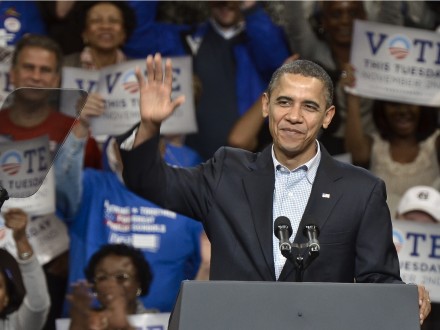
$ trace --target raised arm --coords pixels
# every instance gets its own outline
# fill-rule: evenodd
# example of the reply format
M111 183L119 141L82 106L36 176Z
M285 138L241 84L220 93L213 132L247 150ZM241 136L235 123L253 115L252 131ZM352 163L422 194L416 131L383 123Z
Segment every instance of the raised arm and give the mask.
M351 155L353 164L368 167L371 157L372 141L371 137L366 134L362 125L360 106L360 98L357 96L347 92L346 94L347 110L345 137L345 145L346 149ZM350 64L344 66L343 76L340 80L340 83L348 87L354 86L355 82L354 71Z
M13 236L17 249L18 261L24 284L26 291L26 295L23 302L18 311L18 317L17 323L20 329L38 329L42 328L46 320L50 305L50 299L46 282L42 267L39 263L29 242L26 235L27 215L22 209L16 208L10 208L4 215L5 225L13 231Z
M258 135L264 123L264 118L262 114L262 108L261 101L262 103L261 96L251 107L245 114L238 119L232 128L228 136L228 145L235 147L241 148L252 151L256 149L258 145Z

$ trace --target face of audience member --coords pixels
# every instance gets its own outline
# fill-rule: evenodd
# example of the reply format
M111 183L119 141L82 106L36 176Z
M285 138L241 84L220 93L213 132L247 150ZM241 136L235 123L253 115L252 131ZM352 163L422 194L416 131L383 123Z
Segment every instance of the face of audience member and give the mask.
M240 8L240 1L214 1L210 2L211 14L214 19L218 24L224 28L232 27L238 23L242 20L242 16Z
M85 30L83 33L83 38L90 47L104 51L113 51L120 47L124 42L126 37L123 15L119 8L112 4L103 2L91 7L87 13Z
M9 297L8 297L6 281L2 272L0 272L0 312L8 305L9 301Z
M393 133L403 137L416 134L420 115L420 107L416 105L404 104L398 103L386 102L384 106L386 119L392 129Z
M353 23L355 19L365 19L366 15L362 1L324 1L322 5L323 14L322 17L322 25L327 34L330 39L330 41L339 44L350 45L351 43L353 28Z
M138 273L130 257L114 255L109 255L101 259L101 260L97 265L95 271L95 288L98 299L104 307L109 306L115 298L121 298L116 296L118 292L127 303L129 313L134 313L135 309L138 290L140 288L140 284L138 280Z
M272 91L269 99L265 92L263 99L263 117L269 117L269 127L273 139L275 155L280 162L285 165L288 160L295 158L295 162L299 163L303 163L311 159L316 154L316 146L315 141L321 127L327 128L333 117L335 110L334 106L326 108L325 88L323 83L315 77L307 77L297 74L284 74Z
M46 49L38 47L29 46L22 49L18 55L16 64L10 69L10 78L11 82L16 88L25 87L48 88L54 88L59 87L60 78L60 74L57 70L57 61L56 54Z
M407 212L401 215L398 215L397 218L401 220L407 220L422 223L437 223L435 219L431 216L423 211L418 211L417 210L413 211Z

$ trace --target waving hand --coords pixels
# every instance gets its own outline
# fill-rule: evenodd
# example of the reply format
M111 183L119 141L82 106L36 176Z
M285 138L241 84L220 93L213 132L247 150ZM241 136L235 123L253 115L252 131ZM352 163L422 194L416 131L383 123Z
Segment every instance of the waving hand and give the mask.
M163 72L163 63L161 55L157 53L153 56L149 55L146 60L147 78L145 79L140 69L136 68L136 74L139 85L140 93L140 107L141 123L135 140L134 147L155 135L159 133L160 129L161 123L171 115L177 107L185 101L185 97L182 95L173 100L171 99L172 85L172 63L170 59L165 60L165 72Z

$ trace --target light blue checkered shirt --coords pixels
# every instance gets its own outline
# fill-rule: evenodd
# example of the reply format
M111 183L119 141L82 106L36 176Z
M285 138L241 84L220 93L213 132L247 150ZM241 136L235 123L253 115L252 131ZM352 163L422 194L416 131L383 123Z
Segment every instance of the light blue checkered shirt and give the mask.
M308 201L321 157L321 150L318 142L316 142L317 148L317 153L311 160L291 171L287 168L279 163L275 156L272 145L272 157L275 169L275 186L273 204L273 221L280 216L285 216L290 219L293 231L290 241L293 242ZM281 253L279 247L279 240L273 234L273 252L274 258L276 279L278 280L280 274L285 263L286 259Z

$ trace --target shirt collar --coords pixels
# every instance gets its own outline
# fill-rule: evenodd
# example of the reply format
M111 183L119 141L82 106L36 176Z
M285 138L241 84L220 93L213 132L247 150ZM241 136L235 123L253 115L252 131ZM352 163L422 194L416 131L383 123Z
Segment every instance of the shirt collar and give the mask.
M228 28L221 27L213 18L212 19L211 17L210 22L215 31L225 39L228 40L236 36L245 29L245 23L244 21L238 22L235 26Z
M276 159L273 144L271 152L274 166L275 174L277 171L280 167L286 170L287 171L292 172L296 171L301 168L305 170L307 179L311 185L312 184L313 184L321 158L321 153L319 141L315 140L316 146L317 146L317 150L315 156L305 163L290 171L288 168L283 165Z

